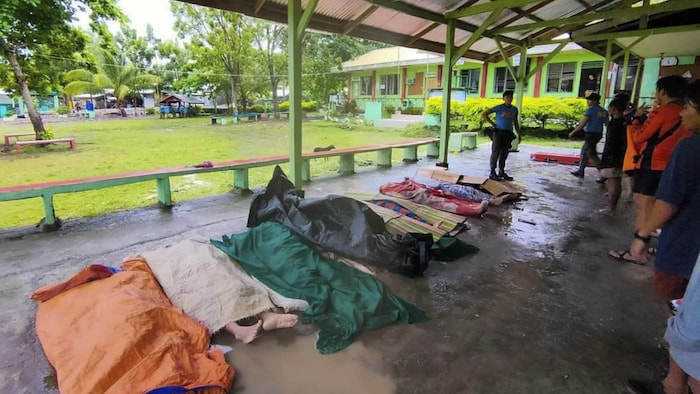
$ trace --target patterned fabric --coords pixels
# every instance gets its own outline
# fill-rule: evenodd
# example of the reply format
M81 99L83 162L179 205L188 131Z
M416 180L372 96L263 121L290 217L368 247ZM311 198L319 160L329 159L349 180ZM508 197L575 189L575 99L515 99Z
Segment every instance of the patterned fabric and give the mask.
M493 198L491 194L483 192L471 186L448 183L441 183L434 188L442 190L456 197L461 198L466 200L477 201L487 201Z

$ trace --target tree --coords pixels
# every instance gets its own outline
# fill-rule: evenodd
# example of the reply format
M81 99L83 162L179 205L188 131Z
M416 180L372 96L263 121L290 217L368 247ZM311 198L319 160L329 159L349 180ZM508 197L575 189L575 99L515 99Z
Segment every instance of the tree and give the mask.
M89 93L94 94L109 89L113 90L113 94L117 101L117 108L119 108L122 116L126 116L126 112L123 107L123 101L130 93L136 90L157 84L160 79L156 76L143 73L135 67L133 63L128 62L125 56L115 56L107 50L103 50L98 59L98 72L94 73L85 69L78 69L67 72L65 76L66 80L70 81L64 88L66 94L73 95L83 93Z
M288 57L285 50L287 39L287 29L283 26L259 20L251 19L249 23L254 33L254 40L260 56L263 62L257 63L265 66L269 78L269 86L272 94L273 110L276 114L279 110L277 92L279 84L287 73Z
M251 30L245 22L243 15L211 8L194 6L173 1L171 8L176 19L175 28L180 38L188 37L193 45L200 46L199 56L204 56L209 60L215 61L222 65L228 74L229 78L233 111L237 112L240 85L242 76L253 60L251 46L253 39Z
M27 111L35 132L37 139L41 139L42 134L45 130L42 120L33 103L30 88L42 85L34 79L36 72L25 72L25 69L37 70L31 63L37 54L57 48L65 49L68 44L75 50L81 50L85 43L84 38L70 23L77 8L90 10L91 28L99 35L106 33L105 20L122 19L122 13L116 6L114 0L1 0L0 4L0 53L11 69L15 80L16 88L20 92L27 107Z

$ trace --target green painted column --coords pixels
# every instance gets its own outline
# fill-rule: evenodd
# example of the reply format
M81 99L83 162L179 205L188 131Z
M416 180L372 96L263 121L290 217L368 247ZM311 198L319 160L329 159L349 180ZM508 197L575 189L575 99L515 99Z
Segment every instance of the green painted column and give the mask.
M607 107L608 86L608 82L609 72L612 54L612 40L608 39L607 43L605 60L601 78L600 89L600 94L602 98L602 102L601 104L605 107Z
M403 161L405 162L409 162L413 163L418 161L417 152L418 147L417 146L413 146L411 147L407 147L403 148Z
M164 207L172 206L172 201L170 183L169 177L162 178L157 178L157 192L159 204Z
M450 107L451 87L452 59L454 51L455 27L456 21L453 19L448 19L447 27L444 59L445 59L442 72L443 104L441 119L440 146L439 159L437 165L446 168L448 167L449 143Z
M428 157L437 158L439 155L439 150L440 144L439 142L435 142L427 145L427 150L426 154Z
M288 63L289 95L289 136L290 180L294 185L297 190L301 190L302 174L302 157L301 92L302 91L301 80L302 51L301 40L303 36L303 26L301 22L302 13L301 0L289 0L288 5L288 52L289 56Z
M381 167L391 167L392 165L392 148L387 148L389 149L385 149L377 151L377 165Z
M524 85L525 87L527 68L526 70L527 60L527 47L524 45L521 49L519 66L517 70L516 83L516 89L515 94L516 106L518 109L518 121L521 125L523 106L523 101L525 92ZM519 152L519 143L518 138L516 138L512 142L510 152ZM514 130L517 137L518 133Z
M620 88L623 90L627 90L627 82L629 63L630 52L630 48L629 47L625 49L624 54L622 78L622 80L620 84Z
M57 220L55 216L55 213L53 201L53 194L43 194L42 197L44 208L44 219L42 227L42 231L50 231L57 230Z
M339 173L344 174L350 174L354 173L354 154L345 154L339 156Z
M311 179L310 163L310 159L304 158L302 158L302 168L301 175L302 181L310 181Z
M249 190L249 179L248 168L242 169L234 169L233 172L234 180L233 185L234 183L234 188L244 190Z

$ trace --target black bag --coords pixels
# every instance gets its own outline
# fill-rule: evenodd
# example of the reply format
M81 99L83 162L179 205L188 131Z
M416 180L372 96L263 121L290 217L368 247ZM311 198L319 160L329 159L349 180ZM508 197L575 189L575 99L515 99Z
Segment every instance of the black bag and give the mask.
M633 163L637 164L641 159L642 161L640 168L651 168L651 163L653 152L658 145L666 139L670 137L680 128L682 121L680 118L667 132L662 135L660 131L654 134L651 138L647 140L647 144L643 152L639 154L633 156Z
M482 131L487 137L493 141L493 136L495 132L495 128L490 126L489 127L485 127Z
M427 268L429 263L431 251L433 243L433 238L431 234L415 233L407 233L404 235L395 235L393 238L401 244L405 248L405 252L402 257L402 261L398 262L394 267L390 268L390 272L396 272L408 277L414 277L422 274Z

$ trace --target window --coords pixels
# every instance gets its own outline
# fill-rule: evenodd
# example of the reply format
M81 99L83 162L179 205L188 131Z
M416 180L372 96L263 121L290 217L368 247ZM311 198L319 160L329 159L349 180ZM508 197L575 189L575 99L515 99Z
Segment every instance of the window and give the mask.
M380 95L398 95L399 78L397 74L393 74L389 75L384 75L380 76Z
M495 74L494 93L502 93L508 90L515 90L516 85L513 77L506 67L499 67L495 69Z
M555 93L560 92L573 92L574 80L576 67L576 63L573 62L569 63L557 63L548 65L547 82L547 92L551 92Z
M360 77L361 95L372 95L373 93L372 84L372 80L371 76L362 76L364 77Z
M460 70L459 87L465 88L468 93L474 94L478 94L480 74L480 69L471 69L469 70Z

